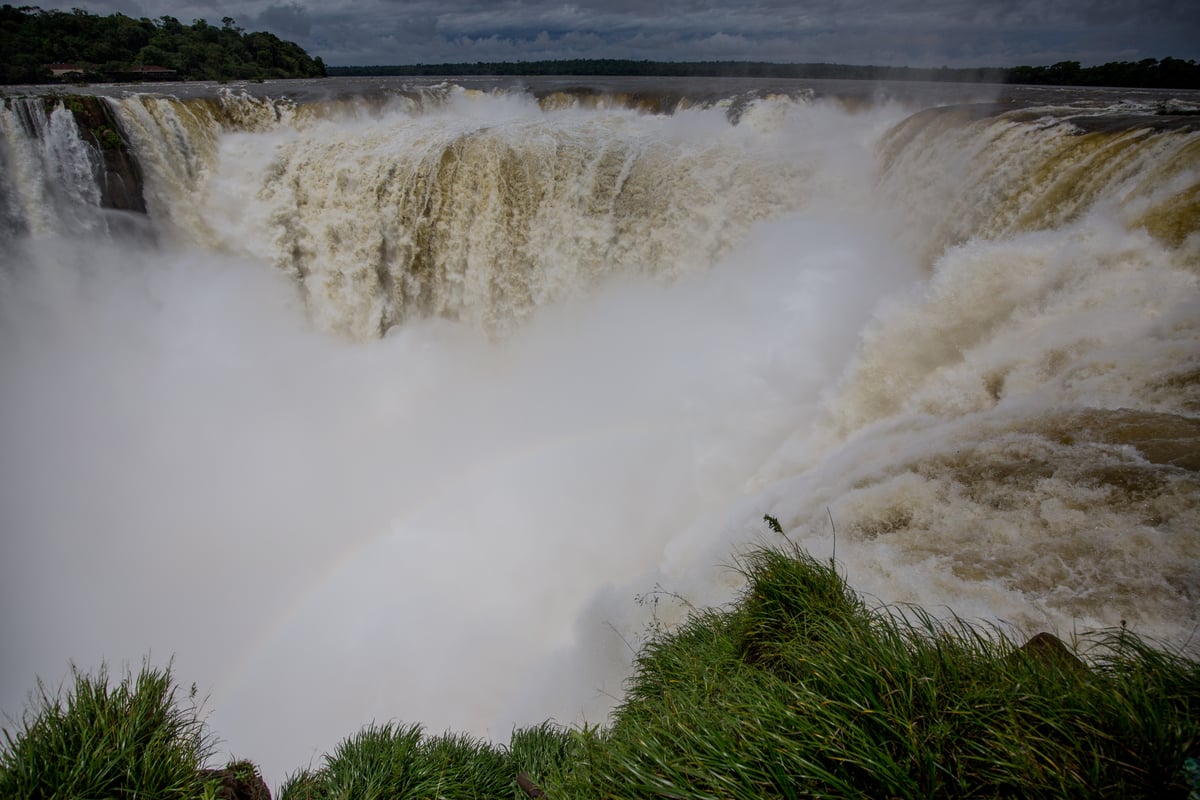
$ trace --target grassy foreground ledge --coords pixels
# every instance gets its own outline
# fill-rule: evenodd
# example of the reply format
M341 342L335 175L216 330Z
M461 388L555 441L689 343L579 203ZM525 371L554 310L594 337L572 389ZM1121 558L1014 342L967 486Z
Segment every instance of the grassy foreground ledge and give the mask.
M605 728L564 729L550 723L515 731L506 746L455 734L427 735L419 725L371 724L326 755L320 767L295 773L277 793L284 800L450 798L570 798L747 798L854 797L885 798L1027 797L1200 798L1196 762L1200 754L1200 664L1175 651L1153 647L1123 628L1087 634L1075 643L1082 659L1021 647L1001 631L956 620L939 621L916 608L872 608L862 601L833 567L800 552L758 550L740 562L748 580L743 596L728 609L697 612L678 629L652 637L639 653L625 699ZM209 750L194 712L179 709L166 672L145 671L108 692L105 676L79 676L65 702L41 690L16 733L7 732L0 760L0 798L214 796L198 771Z

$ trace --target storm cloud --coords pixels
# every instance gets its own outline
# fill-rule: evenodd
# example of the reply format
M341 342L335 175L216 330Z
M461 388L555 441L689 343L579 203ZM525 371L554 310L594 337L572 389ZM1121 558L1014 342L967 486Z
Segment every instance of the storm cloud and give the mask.
M312 29L312 21L307 9L297 3L273 4L255 17L255 29L267 30L286 38L301 39L308 37Z
M216 23L228 15L249 30L266 30L296 42L331 65L355 65L591 58L620 58L662 60L750 60L922 66L1008 66L1078 60L1087 65L1115 60L1172 57L1190 59L1200 57L1200 6L1173 0L1068 0L1054 4L1038 0L900 0L883 4L861 0L813 0L804 3L779 0L661 0L579 0L565 3L548 0L346 0L335 5L307 0L57 0L41 5L46 8L83 8L96 13L120 12L137 17L172 16L186 22L201 18Z

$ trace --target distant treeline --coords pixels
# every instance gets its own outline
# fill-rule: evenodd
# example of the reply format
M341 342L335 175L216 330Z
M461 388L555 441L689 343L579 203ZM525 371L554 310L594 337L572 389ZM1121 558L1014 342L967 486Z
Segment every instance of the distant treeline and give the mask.
M1061 62L1051 66L1002 68L924 68L847 65L822 63L789 64L743 61L664 62L611 59L583 59L521 62L489 62L387 66L329 67L330 76L491 76L524 75L721 77L746 77L933 81L1174 88L1200 88L1200 63L1169 58L1147 59L1137 62L1111 62L1097 67L1082 67L1079 62Z
M227 16L220 28L198 19L188 26L169 16L134 19L121 14L98 16L76 8L70 12L47 11L31 6L15 7L5 4L0 13L0 83L43 83L55 79L49 65L79 66L78 72L59 77L71 80L101 80L134 73L151 65L173 71L179 80L217 80L325 76L325 68L320 58L311 58L300 46L264 32L247 33Z
M1193 60L1184 60L1168 57L1161 60L1146 59L1136 62L1109 62L1095 67L1082 67L1079 62L1067 61L1040 67L1020 66L1007 70L1009 83L1044 85L1067 85L1189 89L1200 88L1200 65Z

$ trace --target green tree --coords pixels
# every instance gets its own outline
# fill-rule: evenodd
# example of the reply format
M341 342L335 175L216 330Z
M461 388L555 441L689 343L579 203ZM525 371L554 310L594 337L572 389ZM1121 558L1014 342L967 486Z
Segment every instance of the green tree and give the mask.
M188 27L172 16L135 20L122 14L96 16L78 8L69 12L44 10L31 6L15 7L7 4L0 8L0 53L6 54L0 65L0 83L44 82L52 79L44 65L57 62L80 63L110 74L125 72L136 66L156 65L175 70L182 79L211 79L324 76L325 65L295 44L264 33L247 33L230 17L224 17L220 28L198 18Z

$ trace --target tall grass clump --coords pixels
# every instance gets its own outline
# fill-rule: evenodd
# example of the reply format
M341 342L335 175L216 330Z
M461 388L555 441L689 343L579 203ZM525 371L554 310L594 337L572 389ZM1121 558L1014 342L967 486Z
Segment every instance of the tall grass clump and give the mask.
M653 639L640 651L626 697L607 729L579 739L584 746L573 768L555 775L546 788L552 798L736 798L863 797L896 798L1014 797L1188 797L1191 782L1183 767L1200 753L1200 665L1179 654L1151 647L1127 630L1105 631L1078 640L1085 659L1017 647L1003 632L957 620L940 621L917 609L869 608L834 569L799 551L761 550L743 559L748 588L730 610L697 612L676 631Z
M575 735L549 723L514 731L508 748L461 734L426 735L420 725L372 724L340 743L319 769L302 771L290 777L280 789L280 800L339 800L344 797L359 800L413 800L428 798L472 799L477 798L527 798L517 781L522 773L533 782L562 771L572 760Z
M211 750L191 692L187 704L180 703L168 668L159 670L146 664L136 676L128 672L113 686L103 665L93 677L72 667L69 689L52 692L39 680L29 708L12 731L5 727L0 755L0 797L15 800L19 798L202 798L205 782L199 772Z

